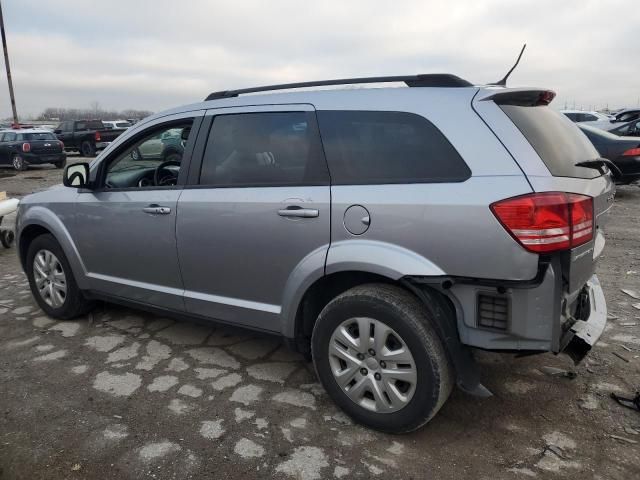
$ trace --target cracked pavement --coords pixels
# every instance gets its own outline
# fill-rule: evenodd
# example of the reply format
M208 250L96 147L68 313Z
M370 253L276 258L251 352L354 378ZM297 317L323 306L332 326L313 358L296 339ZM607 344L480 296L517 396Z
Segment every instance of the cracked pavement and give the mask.
M640 478L640 414L617 405L608 395L613 391L629 396L640 387L640 310L633 306L639 301L622 292L621 288L640 291L640 187L620 187L607 229L607 248L598 268L611 315L605 335L587 360L575 368L567 357L548 354L519 358L511 354L477 353L484 383L495 395L483 400L455 391L435 419L422 430L403 436L386 435L355 425L335 406L318 383L311 364L286 349L279 338L242 329L185 322L102 303L88 317L72 321L56 321L45 316L34 301L14 250L0 249L0 479L276 478L280 479L371 478L506 479L529 478L616 479ZM0 179L0 189L17 196L59 182L60 171L42 167ZM577 372L575 380L540 372L544 366Z

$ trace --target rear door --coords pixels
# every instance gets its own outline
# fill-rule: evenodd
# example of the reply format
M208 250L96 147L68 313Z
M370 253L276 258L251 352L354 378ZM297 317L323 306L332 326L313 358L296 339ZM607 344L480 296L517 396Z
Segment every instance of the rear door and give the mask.
M203 146L201 165L195 163L190 170L190 184L185 189L178 203L177 239L179 259L184 281L186 310L191 313L272 331L279 331L282 300L288 285L296 284L296 272L309 273L309 269L322 271L330 239L330 190L328 173L321 146L314 110L311 105L289 105L223 109L206 112L212 126Z
M0 134L0 165L8 165L12 163L11 156L12 158L12 153L11 142L15 141L16 135L14 132L5 132L4 134Z

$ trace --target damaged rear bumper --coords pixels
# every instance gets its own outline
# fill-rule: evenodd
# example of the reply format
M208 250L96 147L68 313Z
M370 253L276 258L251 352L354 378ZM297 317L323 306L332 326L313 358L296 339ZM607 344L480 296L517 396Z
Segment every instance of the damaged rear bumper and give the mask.
M601 336L605 328L607 319L607 308L604 293L596 275L593 275L586 284L583 291L584 298L588 303L585 308L587 315L582 315L585 319L575 319L575 321L562 335L560 344L562 352L566 354L572 358L576 364L580 362L592 348Z

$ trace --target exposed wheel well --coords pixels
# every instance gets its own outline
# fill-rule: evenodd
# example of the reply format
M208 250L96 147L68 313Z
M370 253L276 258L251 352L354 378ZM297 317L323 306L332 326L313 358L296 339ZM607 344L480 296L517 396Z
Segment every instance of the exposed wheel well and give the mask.
M44 227L37 225L29 225L21 232L19 244L19 248L20 260L23 268L26 268L26 261L27 253L29 246L34 239L39 236L45 234L50 234L51 232Z
M381 275L358 271L350 271L346 272L340 272L324 276L309 287L305 293L299 305L296 313L295 346L300 352L306 355L310 355L310 340L314 325L322 309L335 297L355 286L370 283L387 283L402 286L400 283Z

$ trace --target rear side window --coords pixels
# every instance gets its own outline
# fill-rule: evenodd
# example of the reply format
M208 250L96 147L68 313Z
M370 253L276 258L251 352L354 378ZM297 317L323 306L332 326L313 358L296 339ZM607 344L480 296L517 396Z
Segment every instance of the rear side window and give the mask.
M597 151L589 140L570 120L546 106L498 105L522 133L543 161L553 176L562 177L584 178L588 179L597 177L601 175L597 169L574 166L578 162L595 159L600 157Z
M406 183L463 182L471 176L471 172L462 158L446 138L433 124L423 117L415 114L402 112L364 111L318 111L318 117L322 139L333 183L345 185L352 184L385 184Z
M307 185L325 185L329 183L327 167L323 157L317 126L311 114L306 112L265 112L261 113L231 114L216 116L208 139L200 175L200 184L221 187Z

